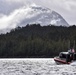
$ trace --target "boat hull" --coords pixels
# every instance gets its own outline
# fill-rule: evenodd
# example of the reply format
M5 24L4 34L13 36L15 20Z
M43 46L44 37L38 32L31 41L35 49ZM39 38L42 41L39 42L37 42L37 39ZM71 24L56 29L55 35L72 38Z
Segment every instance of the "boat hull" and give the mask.
M66 59L62 59L58 57L55 57L54 60L56 63L57 64L70 64L72 62L66 62Z

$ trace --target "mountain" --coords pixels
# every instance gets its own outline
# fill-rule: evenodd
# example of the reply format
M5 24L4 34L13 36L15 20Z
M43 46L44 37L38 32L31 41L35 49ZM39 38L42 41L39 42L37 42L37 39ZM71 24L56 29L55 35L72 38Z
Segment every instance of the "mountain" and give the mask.
M31 6L27 8L24 8L25 11L26 9L26 14L28 15L25 15L23 20L18 24L24 26L27 24L32 24L36 23L37 24L38 23L42 25L46 25L50 24L58 26L62 25L63 26L69 26L69 25L61 15L54 11L53 11L50 9L44 7L38 6L34 5L36 6Z
M54 11L45 7L35 5L31 5L29 6L25 6L21 8L15 10L7 16L7 15L2 16L0 19L0 25L1 23L0 28L0 33L3 33L10 32L10 30L15 28L19 26L22 27L26 26L28 24L39 24L43 26L48 25L52 25L61 26L59 25L65 26L69 26L69 25L61 15Z

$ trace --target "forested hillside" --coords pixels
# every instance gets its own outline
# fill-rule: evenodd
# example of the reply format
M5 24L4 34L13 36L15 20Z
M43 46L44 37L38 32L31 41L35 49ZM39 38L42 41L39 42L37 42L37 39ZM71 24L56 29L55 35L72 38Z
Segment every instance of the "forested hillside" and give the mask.
M23 57L27 58L30 57L28 58L35 57L53 57L58 55L59 53L59 52L63 51L67 51L68 47L68 43L70 40L71 44L70 48L71 47L72 49L73 45L73 42L76 41L76 26L73 26L75 25L69 27L55 26L40 26L40 24L31 24L33 25L28 25L25 27L18 27L15 29L11 30L11 32L6 34L1 34L0 37L0 58L2 57L6 58L7 57L11 58L18 57Z

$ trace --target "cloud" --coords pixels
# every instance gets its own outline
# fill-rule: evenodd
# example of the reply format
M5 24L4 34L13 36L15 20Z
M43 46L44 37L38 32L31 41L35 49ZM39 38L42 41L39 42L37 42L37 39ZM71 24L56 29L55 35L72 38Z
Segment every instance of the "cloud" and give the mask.
M7 28L8 32L10 29L16 28L19 23L25 19L23 18L31 18L33 15L30 14L32 13L28 14L31 10L31 9L28 5L27 7L25 6L22 7L18 9L15 9L13 12L8 15L1 15L0 22L0 27L1 33L3 29L3 33Z
M76 20L75 22L76 17L75 12L76 14L76 0L47 0L49 1L45 0L40 0L38 3L38 0L35 0L35 3L38 4L42 5L56 11L57 12L63 16L66 21L70 24L76 24Z
M25 7L27 7L32 4L35 4L43 6L51 9L54 10L63 16L66 21L70 24L76 24L76 20L75 22L76 18L76 14L75 16L76 12L76 0L0 0L0 30L5 29L9 30L7 29L11 28L15 28L17 25L18 23L19 25L20 21L24 19L23 16L25 15L26 17L27 13L24 12L26 12Z
M69 23L70 24L74 24L75 23L76 25L76 20L75 22L76 16L75 17L76 9L76 0L47 0L49 1L45 0L0 0L0 13L3 14L7 14L8 15L16 9L18 9L24 6L25 6L29 5L33 3L44 6L45 7L47 7L53 10L54 10L63 16ZM70 20L72 16L72 20L70 22Z

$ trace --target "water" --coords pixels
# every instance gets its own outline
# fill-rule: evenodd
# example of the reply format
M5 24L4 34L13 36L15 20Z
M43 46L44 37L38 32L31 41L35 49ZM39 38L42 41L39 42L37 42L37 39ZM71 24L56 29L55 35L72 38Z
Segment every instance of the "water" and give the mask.
M39 58L41 59L30 59L32 58L28 59L27 58L25 59L0 59L0 75L76 75L76 66L68 65L56 65L56 64L52 58L46 59L48 58L43 59Z

